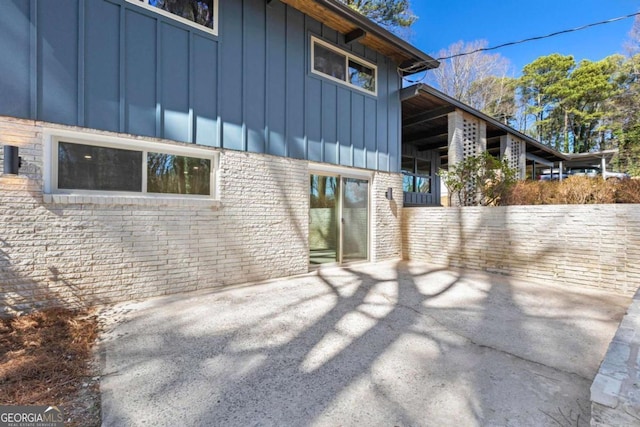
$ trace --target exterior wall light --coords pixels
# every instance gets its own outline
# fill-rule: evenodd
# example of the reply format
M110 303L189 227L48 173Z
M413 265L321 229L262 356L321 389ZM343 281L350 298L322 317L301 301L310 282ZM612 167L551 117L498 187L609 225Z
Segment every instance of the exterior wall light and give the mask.
M19 169L21 167L22 161L21 157L19 155L19 150L17 146L5 145L4 148L4 164L3 173L6 175L18 175Z
M387 200L393 200L393 196L392 192L393 188L392 187L388 187L387 191L385 192L385 196Z

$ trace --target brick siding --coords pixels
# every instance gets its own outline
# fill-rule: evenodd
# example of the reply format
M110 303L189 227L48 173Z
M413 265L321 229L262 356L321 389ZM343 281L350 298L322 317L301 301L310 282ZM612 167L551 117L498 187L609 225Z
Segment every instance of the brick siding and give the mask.
M72 197L43 194L44 146L43 127L75 130L93 134L159 141L155 139L46 124L27 120L0 117L0 145L18 145L24 162L18 176L0 176L0 314L46 304L83 305L113 302L243 283L304 273L308 272L309 230L309 165L307 161L238 151L210 149L220 153L219 202L173 200L145 197L125 199L94 196ZM399 207L383 198L387 186L394 186L395 196L401 196L401 174L374 173L372 193L373 232L372 261L401 257ZM167 144L181 144L162 140Z

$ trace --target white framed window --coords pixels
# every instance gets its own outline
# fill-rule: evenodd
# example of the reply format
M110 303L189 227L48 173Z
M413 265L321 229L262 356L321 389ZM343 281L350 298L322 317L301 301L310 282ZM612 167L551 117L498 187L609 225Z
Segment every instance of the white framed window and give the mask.
M126 0L130 3L135 4L186 24L208 32L214 35L218 35L218 0Z
M431 160L419 158L421 157L403 155L401 162L401 170L403 177L403 192L424 193L428 194L432 192L432 177Z
M363 91L372 95L377 95L377 66L369 62L355 56L324 41L312 36L311 39L311 71L328 79L342 83L350 87Z
M45 193L49 194L138 198L177 198L189 200L215 200L217 196L216 185L216 178L218 170L218 153L207 149L100 135L87 135L77 132L53 129L45 135Z

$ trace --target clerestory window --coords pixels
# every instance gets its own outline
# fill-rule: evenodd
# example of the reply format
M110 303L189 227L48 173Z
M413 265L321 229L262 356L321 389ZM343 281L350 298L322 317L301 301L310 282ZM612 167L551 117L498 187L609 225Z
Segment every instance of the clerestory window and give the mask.
M218 0L126 0L131 3L136 4L168 17L211 33L217 36L218 30Z
M343 50L333 46L313 36L311 39L312 46L311 61L312 72L338 82L374 95L377 93L377 84L376 79L377 67L374 65Z

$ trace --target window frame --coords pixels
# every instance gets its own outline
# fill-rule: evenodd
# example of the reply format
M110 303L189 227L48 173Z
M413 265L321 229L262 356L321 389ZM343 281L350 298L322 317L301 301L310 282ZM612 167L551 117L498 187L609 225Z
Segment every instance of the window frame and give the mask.
M344 85L350 88L355 89L371 96L377 96L378 92L378 66L351 53L317 37L312 35L310 39L311 47L310 51L311 53L310 63L311 73ZM316 42L323 47L345 57L345 80L342 80L322 72L315 69L315 50ZM349 69L349 61L352 61L373 70L374 74L374 91L355 85L348 81Z
M429 162L431 161L427 159L421 158L417 156L411 155L402 155L401 157L412 159L413 163L413 168L412 172L403 170L401 165L401 173L403 176L403 190L404 188L404 177L411 177L413 181L412 185L414 190L418 189L417 182L417 178L423 178L429 180L429 192L415 191L404 191L405 193L426 194L433 194L433 186L434 184L433 173L428 175L421 174L417 172L417 164L419 160ZM433 166L430 162L430 168Z
M213 18L213 28L207 27L185 18L151 5L149 4L149 0L126 0L128 3L136 5L146 10L150 10L161 15L175 20L181 23L206 32L215 36L218 36L219 16L218 17L219 7L219 0L213 0L214 17Z
M77 132L53 129L45 132L44 189L44 194L114 197L120 197L161 200L165 199L202 200L218 200L219 162L219 152L196 147L189 147L170 144L101 135L90 135ZM58 148L60 142L74 143L84 145L128 150L142 152L142 168L141 191L118 191L75 189L58 189L58 169L59 165ZM147 152L161 153L205 159L211 162L209 178L210 182L210 195L193 194L155 193L147 191Z

